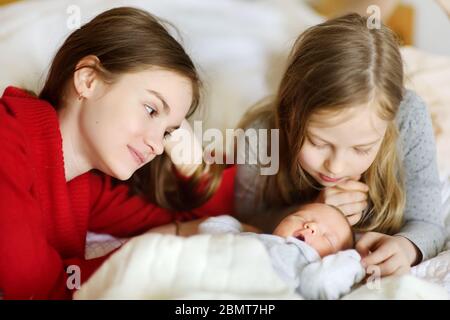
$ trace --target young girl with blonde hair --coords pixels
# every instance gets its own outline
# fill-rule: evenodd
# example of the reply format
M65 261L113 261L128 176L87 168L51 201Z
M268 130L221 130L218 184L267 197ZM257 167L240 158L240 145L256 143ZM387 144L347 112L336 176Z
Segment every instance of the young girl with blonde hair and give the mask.
M383 24L380 29L368 29L367 18L354 14L350 14L309 28L297 40L290 55L287 66L275 97L249 113L240 125L244 128L279 129L279 171L273 176L260 176L260 164L244 164L238 166L235 189L235 205L240 218L270 232L291 206L298 203L321 202L340 207L356 231L364 233L357 243L356 248L364 258L362 262L366 266L377 266L381 276L408 272L410 266L437 254L443 243L445 235L440 215L441 204L439 179L436 162L436 153L431 122L425 104L415 93L404 88L402 61L395 35ZM246 144L251 153L257 154L256 147L271 150L271 146Z

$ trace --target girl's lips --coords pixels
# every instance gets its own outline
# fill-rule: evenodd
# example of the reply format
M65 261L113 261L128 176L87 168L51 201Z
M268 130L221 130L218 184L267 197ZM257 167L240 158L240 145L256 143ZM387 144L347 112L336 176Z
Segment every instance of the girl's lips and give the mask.
M145 161L145 160L142 154L133 148L127 145L128 148L130 152L136 161L139 165L143 164Z
M320 173L319 174L320 178L324 181L329 182L338 182L338 181L342 179L340 178L334 178L334 179L324 175Z

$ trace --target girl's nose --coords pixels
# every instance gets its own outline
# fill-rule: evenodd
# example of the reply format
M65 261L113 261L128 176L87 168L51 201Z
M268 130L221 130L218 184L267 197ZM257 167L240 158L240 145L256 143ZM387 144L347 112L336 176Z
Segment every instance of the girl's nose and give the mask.
M145 143L149 148L150 149L149 152L151 154L161 155L164 151L164 146L162 140L160 141L156 141L156 139L151 139L153 140L147 139L146 139Z
M165 130L166 129L161 126L161 128L153 128L145 135L144 140L145 143L150 149L149 153L153 154L160 155L164 152L164 136Z
M155 154L157 155L161 155L164 151L164 147L162 142L158 143L154 143L152 147L154 151Z
M340 156L334 156L332 157L327 159L324 165L326 170L331 174L334 176L331 178L339 178L339 176L343 171L345 165L342 157Z

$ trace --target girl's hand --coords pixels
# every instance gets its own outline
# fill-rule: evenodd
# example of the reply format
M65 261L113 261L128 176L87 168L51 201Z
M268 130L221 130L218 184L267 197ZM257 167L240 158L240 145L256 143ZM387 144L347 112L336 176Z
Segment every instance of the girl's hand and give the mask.
M167 137L164 142L164 149L166 153L170 158L172 162L175 166L179 173L186 177L190 177L202 162L203 154L203 150L201 144L195 136L192 128L188 121L185 118L178 129L172 132L170 136Z
M183 236L188 236L193 235L198 233L198 228L199 224L203 222L205 218L200 219L192 220L184 222L174 222L164 225L159 226L151 229L146 232L148 233L152 233L169 234ZM178 228L178 234L176 233Z
M178 232L178 236L186 237L198 234L198 228L200 224L201 223L207 219L205 218L200 218L202 219L198 219L184 222L178 222L179 228Z
M261 232L263 231L258 228L254 226L247 224L241 223L243 230L243 232L248 232L259 233L263 233Z
M166 234L170 234L175 235L176 233L177 228L175 224L174 223L170 223L168 224L162 225L148 230L146 233L153 233Z
M315 202L336 206L346 215L351 225L355 225L361 218L363 212L368 205L368 193L369 189L367 185L359 181L360 176L356 176L344 181L343 181L332 187L327 187L320 192Z
M390 236L385 234L374 232L369 232L364 234L356 244L356 249L360 254L362 258L361 263L366 268L372 269L373 272L377 272L379 276L398 275L405 274L410 271L410 266L418 261L420 253L416 246L406 238L401 236ZM377 266L377 270L373 270L373 266Z

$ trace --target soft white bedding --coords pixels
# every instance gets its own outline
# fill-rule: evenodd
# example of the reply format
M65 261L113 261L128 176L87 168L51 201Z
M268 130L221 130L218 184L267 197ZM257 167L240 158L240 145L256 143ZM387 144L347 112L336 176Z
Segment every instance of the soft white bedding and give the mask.
M269 258L265 253L264 247L254 239L238 238L230 234L212 236L208 235L199 235L188 238L183 238L170 235L152 234L146 234L131 240L115 253L75 295L75 299L178 299L202 297L211 298L271 299L276 298L290 299L299 297L277 275L272 269Z
M45 71L57 47L70 31L66 26L68 16L67 9L70 5L78 5L81 10L81 21L85 22L103 10L120 5L129 5L144 8L174 23L181 32L185 46L200 68L206 87L204 103L207 107L205 127L233 128L248 106L273 91L282 69L283 59L296 36L307 27L323 20L299 0L255 0L251 1L237 0L156 0L152 1L138 0L127 1L75 0L38 0L21 2L0 8L0 19L2 27L0 31L0 91L10 84L38 91L45 76ZM433 116L437 140L439 166L443 180L444 216L449 231L450 222L448 216L450 209L450 181L447 175L450 171L450 114L449 110L450 58L433 56L410 48L401 50L404 57L408 86L417 91L427 103ZM450 293L450 250L412 269L412 274L444 286ZM87 243L86 258L93 258L104 254L123 244L125 239L115 239L109 236L89 234ZM198 290L198 297L212 297L210 292L205 294ZM220 292L216 297L225 297ZM405 288L399 284L397 288ZM258 271L258 266L252 266Z
M295 288L286 284L275 271L265 248L257 239L233 234L198 235L187 238L157 234L146 234L132 239L113 255L75 294L74 299L245 299L303 299L294 292ZM401 277L389 277L358 288L343 298L351 299L448 299L449 295L443 287L409 275Z
M450 176L443 177L442 186L443 210L443 218L445 222L447 233L447 240L443 251L438 256L423 262L411 269L411 274L431 282L442 285L450 295Z

